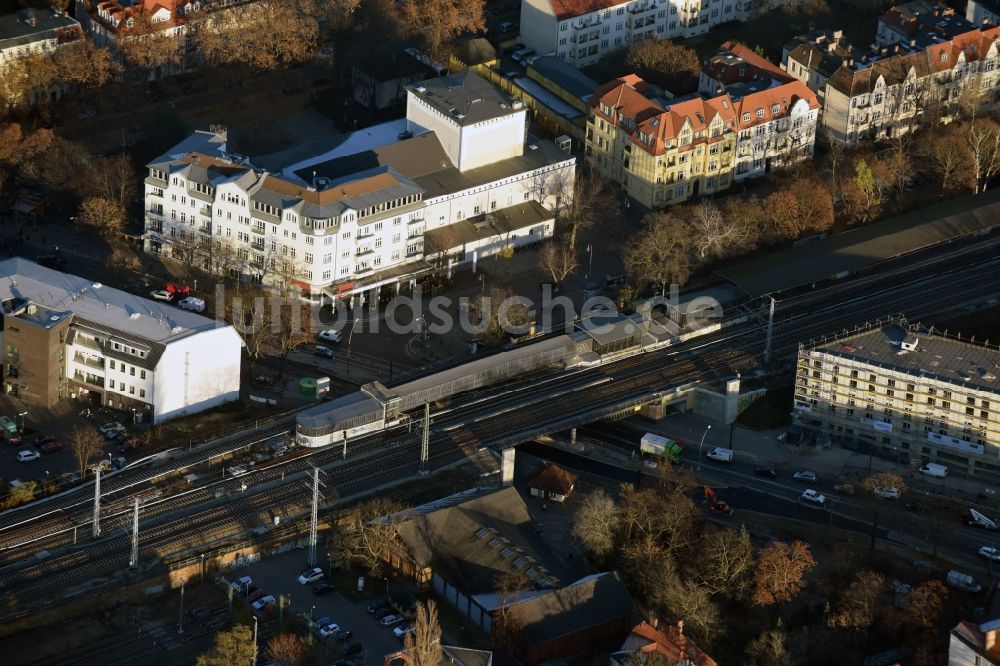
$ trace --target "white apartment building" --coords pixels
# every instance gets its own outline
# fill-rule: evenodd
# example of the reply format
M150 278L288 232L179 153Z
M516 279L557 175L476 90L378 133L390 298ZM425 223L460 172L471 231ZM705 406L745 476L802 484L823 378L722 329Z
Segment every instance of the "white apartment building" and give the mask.
M756 177L813 157L820 105L815 93L799 80L742 44L727 42L707 60L699 76L699 92L707 97L728 93L734 110L737 135L733 181Z
M872 138L895 137L920 125L924 115L947 120L961 98L978 100L980 109L992 108L1000 99L998 57L999 26L984 30L973 30L950 39L939 39L925 48L913 47L896 44L866 58L846 62L827 80L823 111L823 124L829 128L833 139L849 143Z
M663 39L686 38L704 33L720 23L736 20L742 21L753 16L761 4L755 0L598 0L522 0L520 19L520 42L540 55L554 55L577 67L591 65L610 52L628 47L632 43L646 39Z
M56 10L21 9L13 13L0 16L0 70L8 63L28 55L50 53L59 47L82 37L81 25L74 19Z
M92 399L92 403L132 411L137 420L155 423L198 412L239 398L242 341L233 327L209 318L41 266L17 256L0 262L0 312L2 316L3 390L29 403L50 407L64 399Z
M251 159L227 153L225 135L200 131L149 164L145 182L146 250L193 262L218 274L242 275L267 284L294 283L315 299L344 297L393 285L399 286L435 269L430 262L458 264L552 237L555 210L571 201L576 160L547 141L535 140L526 133L526 108L469 71L449 77L433 79L407 88L407 117L329 141L332 147L289 164L258 166Z
M948 466L953 473L974 475L995 484L1000 478L1000 348L952 338L901 322L799 348L793 414L796 422L805 428L827 434L846 447L914 464L930 461Z

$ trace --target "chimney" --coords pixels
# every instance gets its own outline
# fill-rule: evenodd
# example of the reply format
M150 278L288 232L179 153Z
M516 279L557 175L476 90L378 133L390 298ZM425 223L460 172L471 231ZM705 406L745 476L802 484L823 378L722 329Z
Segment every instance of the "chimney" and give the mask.
M677 623L677 628L678 632L682 637L684 634L684 624L683 620L678 620Z
M916 39L911 39L910 42L909 41L911 47L916 47Z
M833 31L833 39L835 40L839 40L843 38L843 30L841 29L842 30L837 30Z

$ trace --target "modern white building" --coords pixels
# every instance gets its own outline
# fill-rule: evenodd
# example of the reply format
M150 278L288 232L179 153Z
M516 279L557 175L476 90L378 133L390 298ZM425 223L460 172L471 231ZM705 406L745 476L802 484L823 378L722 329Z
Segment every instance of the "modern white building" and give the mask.
M67 398L91 399L99 405L132 411L137 420L156 423L207 409L239 398L242 341L233 327L206 317L41 266L29 260L14 257L0 262L0 311L2 315L3 391L27 402L50 407Z
M198 132L151 163L145 183L146 223L145 247L148 252L167 254L219 274L241 275L270 285L297 285L314 299L339 298L406 283L444 264L461 264L552 236L555 211L572 199L575 159L551 143L527 136L525 108L470 71L433 80L407 88L407 118L309 146L289 163L264 165L226 151L225 134Z
M754 15L762 3L755 0L611 0L522 0L520 42L540 55L554 55L577 67L592 65L606 55L645 39L669 39L695 37L726 21L742 21Z

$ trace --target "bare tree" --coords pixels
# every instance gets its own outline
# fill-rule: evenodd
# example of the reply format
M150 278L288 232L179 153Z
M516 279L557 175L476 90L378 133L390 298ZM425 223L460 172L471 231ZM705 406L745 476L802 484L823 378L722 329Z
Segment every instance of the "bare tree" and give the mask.
M683 619L685 632L691 634L703 646L711 643L721 630L721 619L718 606L712 601L710 592L692 581L684 581L676 574L667 579L667 584L659 591L658 598L663 608L669 615Z
M629 48L626 58L626 64L639 70L653 82L671 89L685 87L697 79L701 66L698 56L693 48L679 45L667 39L639 40Z
M839 601L832 609L826 623L832 627L840 627L851 631L867 633L876 621L877 615L882 605L882 597L886 590L885 577L878 573L866 570L857 573L853 582L841 591Z
M231 295L226 305L226 319L230 322L241 337L249 362L251 373L255 363L275 347L276 323L273 318L273 309L268 295L256 285L248 283L239 283L231 290L227 290L227 296Z
M425 603L417 603L416 615L412 630L405 635L404 645L405 661L408 666L438 666L442 660L441 637L441 630L438 620L436 605L433 600L429 600Z
M280 666L299 666L306 661L306 648L302 641L297 635L290 633L283 633L273 637L268 641L266 651L268 658L274 663Z
M461 34L469 32L480 32L486 28L483 16L484 0L403 0L398 6L399 24L404 32L418 37L431 57L440 62L447 62L448 48L453 40Z
M700 261L706 262L725 257L734 252L745 248L750 238L749 231L746 227L725 219L718 207L711 201L705 200L688 208L685 212L695 239L696 255Z
M310 329L309 308L293 300L280 305L280 313L276 320L276 329L272 338L275 351L280 359L279 372L279 377L283 376L285 362L289 353L310 342L314 339L314 334Z
M774 629L766 631L749 642L745 650L745 654L751 666L785 666L794 662L789 645L788 636L781 625L781 621L779 617L779 625Z
M643 229L632 237L623 250L624 267L640 289L656 284L665 289L667 284L673 282L681 285L687 281L691 272L691 258L693 243L688 225L672 211L659 211L647 215L643 221Z
M762 550L756 567L752 599L754 604L764 606L779 603L786 603L794 598L805 587L805 574L817 564L811 555L808 545L801 541L796 540L790 544L779 541L774 541Z
M519 640L523 625L517 605L527 592L531 589L529 580L520 572L495 575L493 582L493 588L497 598L497 608L493 611L491 619L491 637L494 644L509 651L513 651Z
M85 476L91 461L94 457L101 452L103 443L98 433L93 428L77 427L72 431L70 443L70 447L74 455L81 478Z
M946 191L958 191L964 187L973 185L974 176L970 167L971 162L968 145L962 136L955 132L950 128L943 127L931 134L927 139L925 155L930 161L935 171L940 175L942 189Z
M907 489L904 481L901 476L895 473L887 471L883 471L870 475L861 481L861 485L867 490L877 495L893 490L903 493Z
M553 239L544 243L539 251L539 263L542 269L551 275L554 284L561 284L578 266L576 255L571 247Z
M387 518L405 509L404 505L394 500L384 497L377 497L359 504L354 507L350 526L342 529L334 537L331 544L337 560L344 562L353 562L373 573L379 571L387 561L395 543L396 535L396 526Z
M149 15L144 10L132 14L132 25L122 32L119 42L123 62L129 67L135 70L140 80L145 81L159 67L176 67L183 63L185 51L184 37L180 34L169 34L162 24L153 23Z
M481 340L488 345L498 344L509 335L523 335L531 321L531 315L527 306L514 300L514 293L508 288L492 287L488 294L474 297L469 304L470 315L475 317L475 326L481 330Z
M978 119L970 123L964 133L971 161L975 183L974 193L978 194L986 190L990 181L1000 170L1000 125L990 119Z
M616 545L616 536L619 520L617 507L613 499L606 494L601 488L583 498L574 517L573 533L584 545L587 549L599 557L603 557L612 552Z
M207 63L214 65L246 65L258 70L274 70L292 62L307 60L315 54L319 31L315 4L307 0L262 0L249 4L242 4L235 8L209 12L191 25L192 41Z
M737 529L721 529L710 534L705 540L704 557L698 577L700 587L713 595L723 595L735 600L742 599L749 588L754 568L753 546L745 525Z
M606 225L618 215L617 199L609 182L593 169L586 166L577 174L573 184L572 199L563 208L558 219L560 224L568 230L568 245L571 250L575 250L578 231L588 228L599 222ZM553 187L559 188L558 184L549 186Z

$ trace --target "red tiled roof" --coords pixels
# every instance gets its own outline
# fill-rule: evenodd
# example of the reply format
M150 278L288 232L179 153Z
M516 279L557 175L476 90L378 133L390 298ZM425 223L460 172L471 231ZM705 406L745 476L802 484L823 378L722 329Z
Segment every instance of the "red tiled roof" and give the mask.
M742 129L789 115L792 108L799 100L806 100L810 109L819 109L819 103L815 93L799 80L746 95L734 102L738 127ZM757 115L757 109L763 110L763 118ZM778 106L776 114L774 110L774 106ZM746 113L750 116L745 121Z
M619 0L549 0L553 12L560 21L621 4Z
M959 54L964 52L966 61L973 61L985 58L991 46L1000 36L1000 27L995 27L985 30L974 30L957 36L950 40L928 46L927 51L931 66L936 72L954 68L958 61ZM946 57L942 60L942 53Z
M795 80L795 78L782 69L777 65L764 58L745 45L741 43L731 41L723 44L720 49L726 50L741 58L746 62L762 72L765 72L777 80L787 82Z
M687 659L695 666L717 666L717 662L705 653L692 641L684 635L681 627L672 625L661 631L645 622L643 622L632 629L631 633L651 642L640 649L645 653L658 652L670 660L678 660Z
M541 490L550 493L555 493L563 495L569 495L573 488L577 479L576 475L554 464L546 464L544 469L535 479L528 483L528 487Z

